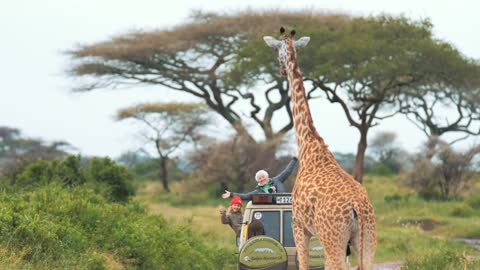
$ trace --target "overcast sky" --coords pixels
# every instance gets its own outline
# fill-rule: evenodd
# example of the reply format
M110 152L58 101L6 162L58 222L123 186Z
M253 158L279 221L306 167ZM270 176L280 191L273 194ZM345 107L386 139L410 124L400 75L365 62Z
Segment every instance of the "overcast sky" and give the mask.
M480 1L470 0L445 1L423 0L384 1L342 0L293 1L247 0L209 0L197 1L177 0L173 1L141 0L132 1L120 0L17 0L3 2L0 11L0 79L0 125L18 128L27 136L51 141L64 140L76 146L82 154L115 157L125 151L141 146L134 135L136 130L129 123L115 122L112 115L120 108L145 101L173 101L173 95L152 88L123 90L97 90L89 93L77 94L70 92L76 81L66 76L69 59L63 52L81 44L91 44L134 29L156 29L173 26L184 21L192 10L221 11L232 12L248 8L301 9L305 8L347 13L354 15L374 15L382 12L395 15L403 14L414 19L430 18L434 25L434 32L436 37L452 43L467 56L480 59L480 36L477 31L480 27ZM325 105L325 108L314 108L313 116L317 128L333 151L355 152L359 132L349 127L343 113L336 106ZM380 131L396 131L402 144L413 152L425 138L412 124L400 117L381 122L370 135ZM176 94L174 99L187 101L189 96Z

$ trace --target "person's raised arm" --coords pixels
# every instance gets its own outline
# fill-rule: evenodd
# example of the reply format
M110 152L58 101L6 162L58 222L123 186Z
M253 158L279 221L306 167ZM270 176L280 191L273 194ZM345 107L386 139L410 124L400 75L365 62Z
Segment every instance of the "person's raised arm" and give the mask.
M293 151L293 156L291 160L288 164L286 168L278 175L272 178L275 182L275 180L282 182L280 183L284 183L287 178L291 175L293 171L297 166L298 160L296 151Z
M224 191L226 192L222 194L222 198L226 199L227 198L232 197L236 195L240 197L243 200L251 200L254 194L260 193L262 192L256 189L248 193L240 193L230 192L227 190Z
M224 190L226 191L222 194L222 198L225 199L230 197L231 194L232 193L227 190Z
M231 224L231 220L230 220L229 216L226 215L226 211L225 207L221 206L219 210L220 210L221 218L222 225L223 224Z

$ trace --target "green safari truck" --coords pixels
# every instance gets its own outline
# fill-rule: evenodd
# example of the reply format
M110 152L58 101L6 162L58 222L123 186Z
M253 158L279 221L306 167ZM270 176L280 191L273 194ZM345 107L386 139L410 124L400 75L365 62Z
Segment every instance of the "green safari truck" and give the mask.
M248 202L245 208L239 246L238 263L237 269L240 270L268 270L293 270L298 269L297 255L292 228L292 198L291 193L274 193L272 194L258 194L253 196L252 201ZM310 269L320 270L324 268L324 255L323 248L314 236L310 242ZM259 223L263 227L263 231L259 234L252 231L257 229ZM252 233L257 235L252 237Z

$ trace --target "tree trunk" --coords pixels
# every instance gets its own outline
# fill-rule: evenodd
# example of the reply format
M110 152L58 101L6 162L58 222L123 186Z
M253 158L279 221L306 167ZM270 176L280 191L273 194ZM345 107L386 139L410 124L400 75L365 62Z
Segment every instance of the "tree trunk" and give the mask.
M425 155L427 160L432 160L433 157L436 153L436 148L438 144L439 140L439 135L435 134L433 134L428 138L426 146L426 153Z
M357 151L355 160L353 176L357 181L361 183L363 182L364 166L364 162L365 154L367 147L367 134L368 130L364 129L366 130L360 130L360 140L357 147Z
M165 192L169 193L170 191L168 184L168 177L167 164L168 158L164 157L160 157L160 175L159 175L162 182L163 186Z

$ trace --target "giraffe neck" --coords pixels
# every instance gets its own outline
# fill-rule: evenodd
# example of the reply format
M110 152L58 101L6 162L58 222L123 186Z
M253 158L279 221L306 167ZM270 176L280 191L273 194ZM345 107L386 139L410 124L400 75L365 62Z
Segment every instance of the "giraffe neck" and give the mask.
M294 127L295 129L298 146L301 154L320 155L331 161L336 161L332 153L328 149L324 142L323 138L319 134L314 126L305 91L303 81L303 77L297 62L293 45L293 40L289 39L288 43L287 66L287 73L289 85L291 93ZM321 152L308 153L308 145L312 143L320 144Z

